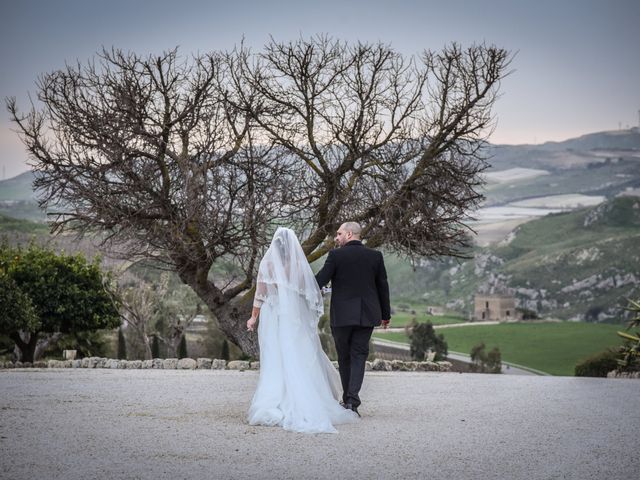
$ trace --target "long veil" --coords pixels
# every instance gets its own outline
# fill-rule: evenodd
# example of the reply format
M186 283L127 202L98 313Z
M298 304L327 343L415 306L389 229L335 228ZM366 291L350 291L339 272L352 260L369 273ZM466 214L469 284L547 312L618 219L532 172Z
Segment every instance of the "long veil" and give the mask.
M297 312L290 312L303 322L315 329L320 316L323 314L324 308L322 295L302 248L295 234L291 229L280 227L276 230L271 243L260 264L257 277L256 298L263 301L268 300L281 306L295 307L299 300L304 300L304 305L298 305Z

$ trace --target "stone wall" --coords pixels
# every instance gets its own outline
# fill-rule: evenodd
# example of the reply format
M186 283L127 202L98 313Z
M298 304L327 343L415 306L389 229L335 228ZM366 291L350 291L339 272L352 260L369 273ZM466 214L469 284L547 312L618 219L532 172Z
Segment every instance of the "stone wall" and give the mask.
M617 370L613 370L607 374L607 378L622 378L629 379L631 378L636 379L640 379L640 371L632 372L618 372Z
M189 358L179 359L175 358L144 360L122 360L99 357L86 357L82 359L37 361L33 363L27 362L0 362L0 368L8 369L15 368L97 368L120 369L177 369L192 370L196 369L205 370L259 370L259 361L227 361L219 359L200 358L196 360ZM451 363L446 361L436 362L418 362L376 359L372 362L367 362L366 367L367 371L428 371L447 372L451 370ZM337 369L337 362L332 363Z

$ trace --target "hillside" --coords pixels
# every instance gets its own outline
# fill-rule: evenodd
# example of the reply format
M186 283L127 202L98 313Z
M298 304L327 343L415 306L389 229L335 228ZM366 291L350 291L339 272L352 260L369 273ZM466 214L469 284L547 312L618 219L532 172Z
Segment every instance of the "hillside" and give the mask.
M459 263L451 259L423 261L414 271L396 260L389 261L389 274L395 298L420 298L429 304L443 305L468 313L475 292L479 289L498 291L507 288L514 289L521 307L534 310L545 316L554 316L565 319L619 322L626 297L634 298L640 296L640 197L619 197L597 206L548 216L522 224L503 242L489 247L476 249L474 259Z
M15 177L6 180L0 181L0 214L14 218L25 219L38 222L44 222L46 219L46 213L38 207L35 193L32 190L32 185L34 178L33 172L27 171Z
M480 233L473 261L461 261L450 258L421 260L415 270L407 259L388 256L387 265L393 297L396 302L424 302L434 305L441 305L465 315L475 292L480 288L491 289L513 288L523 308L535 310L541 314L576 320L614 321L619 319L625 296L637 295L640 281L638 197L618 195L640 192L640 130L635 129L594 133L561 142L549 142L539 145L488 145L487 150L491 166L486 172L486 202L475 215L479 221L469 224ZM26 172L17 177L0 182L0 215L43 222L45 215L37 206L31 187L34 173ZM32 228L46 236L45 230L3 218L0 226L5 233L14 228L24 239Z
M49 229L47 225L22 219L14 218L0 213L0 235L7 235L19 233L20 234L31 234L37 236L48 236Z
M35 196L32 190L32 185L34 178L33 172L27 171L12 178L0 181L0 201L35 201Z
M484 191L486 198L485 207L509 205L516 201L562 194L579 194L612 197L626 190L640 189L640 130L635 129L594 133L561 142L549 142L538 145L487 145L485 151L489 164L486 187ZM35 203L35 196L32 190L33 172L25 172L16 177L0 182L0 212L13 217L41 221L46 217ZM516 170L538 171L538 175L510 175Z

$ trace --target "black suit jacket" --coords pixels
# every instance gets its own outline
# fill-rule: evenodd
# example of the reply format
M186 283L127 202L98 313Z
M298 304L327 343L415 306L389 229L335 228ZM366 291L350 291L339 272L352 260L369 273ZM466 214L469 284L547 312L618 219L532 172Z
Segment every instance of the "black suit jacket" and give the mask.
M331 250L322 269L316 274L316 280L321 288L331 281L332 285L330 312L331 325L339 327L356 325L367 326L377 326L381 324L381 320L390 320L389 286L382 253L366 247L358 240L352 240L339 249Z

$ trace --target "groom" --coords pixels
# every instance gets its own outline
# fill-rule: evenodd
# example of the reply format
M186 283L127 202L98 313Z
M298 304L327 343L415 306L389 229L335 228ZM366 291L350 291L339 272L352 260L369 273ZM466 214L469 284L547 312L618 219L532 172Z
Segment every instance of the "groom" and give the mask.
M330 312L330 322L338 356L339 369L343 391L343 405L357 413L357 409L361 403L358 395L363 381L365 366L369 351L369 342L374 326L388 327L390 316L389 289L382 253L365 247L360 240L361 228L359 224L354 222L345 222L337 231L335 242L341 248L330 251L324 265L315 277L321 288L331 281L332 289Z

